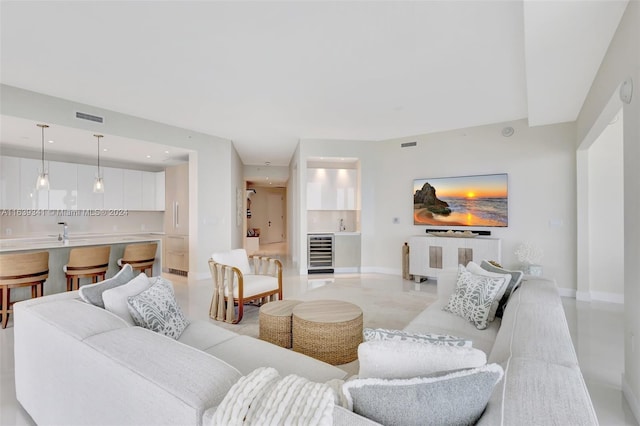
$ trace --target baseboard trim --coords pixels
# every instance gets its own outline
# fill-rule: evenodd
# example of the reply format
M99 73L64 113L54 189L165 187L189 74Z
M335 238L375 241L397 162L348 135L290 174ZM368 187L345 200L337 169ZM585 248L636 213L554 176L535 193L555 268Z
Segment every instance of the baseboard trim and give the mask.
M625 375L623 372L621 381L622 383L622 392L636 419L636 421L640 423L640 403L639 401L626 381Z
M592 300L620 304L624 304L624 294L607 292L598 292L592 291L591 293L590 291L591 299Z
M574 289L558 287L558 290L561 297L576 298L576 290Z
M580 301L589 302L591 301L591 296L590 292L581 291L577 291L576 294L576 300Z
M362 267L361 269L361 273L377 273L389 275L402 275L402 273L401 269L388 268L378 267Z
M334 272L337 273L358 273L360 272L360 268L358 267L344 267L340 268L334 268Z

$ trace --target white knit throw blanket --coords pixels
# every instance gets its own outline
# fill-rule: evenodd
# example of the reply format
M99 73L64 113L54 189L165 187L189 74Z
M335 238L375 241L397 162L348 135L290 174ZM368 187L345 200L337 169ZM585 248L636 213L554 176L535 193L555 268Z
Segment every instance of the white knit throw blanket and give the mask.
M332 425L334 402L334 393L330 386L326 384L312 382L302 377L291 374L281 379L276 369L264 367L255 370L248 375L243 377L232 387L216 410L211 425Z

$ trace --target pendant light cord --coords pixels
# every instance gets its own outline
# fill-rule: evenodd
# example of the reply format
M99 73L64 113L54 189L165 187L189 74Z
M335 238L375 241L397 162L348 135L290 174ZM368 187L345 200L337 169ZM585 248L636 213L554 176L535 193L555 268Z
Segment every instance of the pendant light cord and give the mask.
M42 145L41 149L42 165L42 172L44 175L44 126L41 127L42 135Z

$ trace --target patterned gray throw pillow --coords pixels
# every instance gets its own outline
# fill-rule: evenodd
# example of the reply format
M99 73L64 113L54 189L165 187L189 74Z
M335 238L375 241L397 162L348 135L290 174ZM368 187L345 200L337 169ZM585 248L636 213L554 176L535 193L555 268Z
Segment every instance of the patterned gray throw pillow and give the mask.
M449 299L448 304L442 309L459 316L473 323L477 329L486 329L492 304L497 298L501 289L505 286L505 278L490 277L472 274L463 265L459 265L457 284L456 289Z
M363 335L364 341L381 341L385 340L404 341L422 343L427 343L439 345L462 347L472 347L472 341L455 336L431 333L417 334L419 333L411 333L400 330L396 330L377 328L365 328L363 331Z
M185 317L175 298L172 286L170 282L158 277L154 285L137 295L128 298L128 307L135 324L175 339L178 339L189 323Z

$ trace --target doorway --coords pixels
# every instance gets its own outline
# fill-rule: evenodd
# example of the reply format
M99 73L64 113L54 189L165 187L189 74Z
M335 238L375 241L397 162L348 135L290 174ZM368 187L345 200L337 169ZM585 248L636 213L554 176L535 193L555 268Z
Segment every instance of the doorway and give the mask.
M578 300L595 300L624 304L624 229L623 122L622 105L616 92L587 137L579 146L577 151L578 191L577 207L578 211L578 290L576 296Z
M286 188L280 187L262 187L248 184L248 189L255 189L250 198L250 205L247 217L247 234L252 233L259 236L258 253L267 255L286 254L287 241L286 226Z

